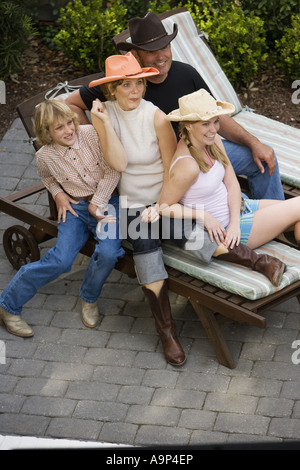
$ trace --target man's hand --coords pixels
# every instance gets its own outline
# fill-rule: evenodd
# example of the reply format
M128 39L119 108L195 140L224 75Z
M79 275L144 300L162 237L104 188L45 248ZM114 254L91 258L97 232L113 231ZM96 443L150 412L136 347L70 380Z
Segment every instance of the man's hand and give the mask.
M265 169L261 162L264 162L267 164L270 177L274 173L276 166L276 164L274 152L272 148L266 145L258 140L254 140L256 141L251 145L251 149L254 161L258 167L262 174L263 172L264 174Z
M58 213L58 217L57 220L59 224L61 219L62 219L63 224L66 220L66 216L67 212L68 211L74 215L74 216L78 217L78 215L74 210L71 205L71 203L76 204L79 202L75 200L70 197L70 196L63 192L59 192L55 197L55 201Z

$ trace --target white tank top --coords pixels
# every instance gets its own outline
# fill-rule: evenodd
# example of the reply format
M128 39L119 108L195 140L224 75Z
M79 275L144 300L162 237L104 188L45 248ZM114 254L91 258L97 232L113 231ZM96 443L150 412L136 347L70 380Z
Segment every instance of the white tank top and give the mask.
M152 204L156 202L160 193L163 181L164 171L154 124L154 117L155 113L158 108L150 102L142 100L140 104L136 109L129 111L122 110L116 101L110 101L105 103L107 109L111 119L112 124L117 134L125 149L128 159L128 164L126 170L122 172L118 188L119 190L121 207L139 207Z
M207 173L200 172L197 181L193 184L183 196L180 202L188 207L201 208L208 212L221 222L225 228L229 224L230 218L228 203L228 194L227 189L223 181L225 173L225 167L219 162L214 160L214 164ZM179 160L183 158L194 158L187 154L186 156L180 156L174 161L170 167L170 171L176 163Z

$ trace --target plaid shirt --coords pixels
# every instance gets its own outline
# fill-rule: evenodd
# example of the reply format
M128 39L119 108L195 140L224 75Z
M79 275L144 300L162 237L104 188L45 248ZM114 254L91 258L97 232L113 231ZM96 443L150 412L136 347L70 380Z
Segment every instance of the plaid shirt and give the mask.
M101 150L99 138L97 133L92 125L80 125L76 133L76 141L72 147L65 147L54 143L44 146L36 152L37 166L38 172L45 186L54 198L60 192L64 191L71 196L78 198L93 195L91 202L98 206L105 206L109 200L120 179L120 173L111 168L105 161Z

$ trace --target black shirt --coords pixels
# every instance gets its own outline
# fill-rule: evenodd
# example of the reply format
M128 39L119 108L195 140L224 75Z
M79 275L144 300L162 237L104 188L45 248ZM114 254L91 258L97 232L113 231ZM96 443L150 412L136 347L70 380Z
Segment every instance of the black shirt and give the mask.
M146 93L144 98L159 107L166 114L178 108L178 99L183 96L194 92L201 88L206 89L210 94L211 91L196 69L188 64L176 61L173 61L167 77L162 83L157 84L147 81ZM89 88L88 86L80 87L80 95L87 108L91 110L93 100L98 98L102 101L106 101L100 86ZM177 123L172 122L174 129L177 135Z

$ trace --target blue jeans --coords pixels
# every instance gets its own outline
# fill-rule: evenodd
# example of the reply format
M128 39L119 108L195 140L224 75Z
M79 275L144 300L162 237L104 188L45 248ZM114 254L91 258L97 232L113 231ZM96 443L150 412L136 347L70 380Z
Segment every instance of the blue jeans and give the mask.
M266 164L263 162L265 169L265 173L261 173L253 159L251 151L248 147L239 145L223 139L223 143L227 154L230 160L236 175L245 175L248 179L249 188L251 192L251 197L254 199L270 199L283 200L285 199L279 172L278 162L276 158L276 168L274 173L270 177Z
M22 266L0 296L0 305L11 314L20 315L24 304L30 300L36 293L38 289L57 278L62 274L70 271L77 255L92 234L97 241L94 252L88 265L80 290L80 298L89 303L94 303L98 299L104 283L114 267L119 257L123 256L124 252L119 236L119 196L113 196L108 203L115 208L117 217L116 230L116 237L111 238L99 233L100 238L96 235L97 220L89 213L88 208L89 203L82 200L77 204L72 205L78 216L77 218L68 211L66 221L59 224L58 230L57 243L38 261Z

